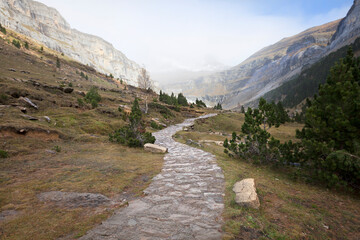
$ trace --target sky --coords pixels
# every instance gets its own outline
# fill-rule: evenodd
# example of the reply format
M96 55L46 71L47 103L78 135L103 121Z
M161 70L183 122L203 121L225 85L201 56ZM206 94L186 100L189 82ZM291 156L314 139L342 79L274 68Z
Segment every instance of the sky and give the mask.
M83 32L99 36L111 43L130 59L145 67L152 73L168 72L177 70L196 71L205 71L221 69L237 65L257 51L286 37L294 35L311 27L323 24L344 17L352 4L354 0L60 0L37 0L47 5L56 8L72 27Z

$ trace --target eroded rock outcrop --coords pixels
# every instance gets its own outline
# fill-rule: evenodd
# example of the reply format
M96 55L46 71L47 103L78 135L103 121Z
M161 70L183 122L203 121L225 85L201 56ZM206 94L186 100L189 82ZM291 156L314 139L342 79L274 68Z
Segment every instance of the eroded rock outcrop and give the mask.
M135 85L137 77L139 74L140 66L126 57L123 53L117 50L109 43L99 37L83 33L70 27L70 26L57 10L35 1L29 0L2 0L0 3L0 23L4 26L24 35L28 36L54 50L65 54L75 60L93 67L100 72L113 75L127 80L129 84Z

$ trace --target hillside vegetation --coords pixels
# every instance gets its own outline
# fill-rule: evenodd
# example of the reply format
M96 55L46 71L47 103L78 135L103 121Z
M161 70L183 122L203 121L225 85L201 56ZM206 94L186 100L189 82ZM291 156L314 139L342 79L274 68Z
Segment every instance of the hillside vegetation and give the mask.
M226 181L225 198L225 210L223 215L225 222L223 229L225 233L224 239L359 239L360 213L360 202L358 194L352 194L326 189L301 175L295 167L286 166L258 165L249 160L233 158L224 153L224 147L213 143L203 143L204 140L212 140L223 141L231 135L232 131L241 132L241 128L244 122L244 114L238 113L224 113L208 119L197 120L192 131L182 131L175 135L176 140L184 143L189 139L202 143L202 149L216 155L219 166L223 169ZM249 209L238 206L235 202L235 194L232 190L234 183L245 178L255 178L257 189L261 204L260 210ZM277 128L271 128L269 133L282 143L291 140L296 141L295 134L295 129L301 129L304 125L297 123L286 123Z
M282 101L284 106L288 108L293 108L303 102L306 98L310 98L314 96L314 94L318 93L318 88L320 84L324 84L330 71L330 69L334 64L337 61L341 58L345 57L349 45L334 52L323 58L318 62L303 70L300 75L289 81L285 83L279 87L275 89L270 91L263 96L267 101ZM356 55L360 55L360 37L354 43L350 45L353 49ZM248 105L254 105L254 101L253 103Z
M205 112L203 110L169 106L158 102L158 95L153 92L132 87L124 82L99 73L87 66L80 64L61 54L46 48L19 34L7 30L6 34L0 33L0 191L0 233L1 239L72 239L78 237L110 215L116 209L124 205L127 201L142 195L142 190L146 188L152 179L161 169L164 155L147 153L141 148L129 148L109 141L109 134L129 124L128 115L131 111L132 102L137 98L141 109L145 109L145 98L149 103L148 114L143 114L142 119L148 132L156 131L154 126L178 123L189 117L194 117ZM52 191L87 193L99 193L111 199L112 205L87 206L79 205L71 206L40 200L40 194ZM19 43L14 46L13 40Z

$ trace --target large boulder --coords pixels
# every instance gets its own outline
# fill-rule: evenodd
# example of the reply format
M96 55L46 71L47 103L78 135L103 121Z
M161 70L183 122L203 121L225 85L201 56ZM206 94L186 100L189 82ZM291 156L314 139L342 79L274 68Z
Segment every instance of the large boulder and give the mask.
M148 143L144 145L144 149L147 151L149 151L155 153L165 153L169 150L167 148L157 145Z
M235 183L233 190L236 194L235 199L236 203L242 206L258 209L260 207L260 203L256 192L255 182L253 178L247 178L249 179L244 179L240 181Z

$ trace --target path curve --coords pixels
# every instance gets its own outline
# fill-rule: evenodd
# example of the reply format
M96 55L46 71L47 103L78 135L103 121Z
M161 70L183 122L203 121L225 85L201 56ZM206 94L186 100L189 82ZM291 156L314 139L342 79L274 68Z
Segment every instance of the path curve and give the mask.
M224 178L221 168L217 166L215 156L201 150L177 142L172 139L173 135L185 126L190 126L197 118L185 120L183 123L168 127L154 134L157 144L167 147L169 151L165 156L162 172L155 177L149 187L144 191L148 196L130 202L128 207L121 209L99 226L88 232L82 239L100 239L141 240L150 239L163 240L167 239L180 240L200 239L207 240L218 240L222 238L221 229L222 222L221 217L224 206L223 202ZM198 118L207 118L216 114L209 114Z

